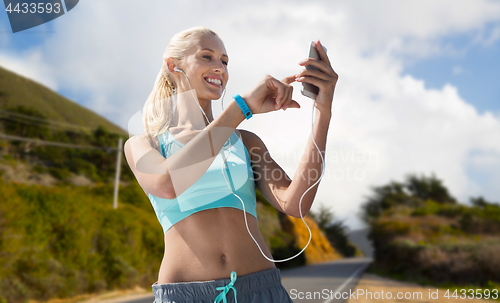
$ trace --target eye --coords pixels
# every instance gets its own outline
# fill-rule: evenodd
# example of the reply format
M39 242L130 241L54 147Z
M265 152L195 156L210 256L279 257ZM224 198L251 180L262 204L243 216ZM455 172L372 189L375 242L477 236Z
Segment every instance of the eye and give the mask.
M210 60L213 58L209 55L203 55L202 57L207 59ZM228 62L223 60L221 62L225 65L227 66L228 64Z

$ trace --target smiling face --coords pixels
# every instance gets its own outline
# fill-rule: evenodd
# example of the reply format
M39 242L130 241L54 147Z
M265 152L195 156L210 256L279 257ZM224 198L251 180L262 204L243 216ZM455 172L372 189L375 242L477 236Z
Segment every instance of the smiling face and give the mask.
M186 74L189 79L192 89L196 90L197 96L199 101L213 100L220 98L227 83L229 78L227 66L229 60L223 42L218 38L210 35L206 35L199 38L194 38L193 43L186 51L185 58L181 68ZM179 73L181 81L181 89L188 90L189 88L183 75Z

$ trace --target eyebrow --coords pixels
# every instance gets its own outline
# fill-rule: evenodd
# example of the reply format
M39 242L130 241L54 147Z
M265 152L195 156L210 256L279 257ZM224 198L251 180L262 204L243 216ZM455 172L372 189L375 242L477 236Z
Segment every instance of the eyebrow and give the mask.
M213 53L215 53L215 51L209 48L203 48L200 50L204 50L209 51ZM228 60L229 58L226 54L222 54L222 56L227 58Z

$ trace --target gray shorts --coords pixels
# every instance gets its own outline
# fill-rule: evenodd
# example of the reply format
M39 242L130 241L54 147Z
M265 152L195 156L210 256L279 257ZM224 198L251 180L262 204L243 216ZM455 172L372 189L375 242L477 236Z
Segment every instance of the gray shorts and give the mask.
M273 268L241 276L237 276L233 271L235 277L208 281L192 282L185 282L161 284L153 283L152 288L155 298L154 303L213 303L217 297L217 302L225 302L222 297L225 296L228 303L293 303L289 295L281 282L280 270L277 268ZM235 295L234 288L236 292L237 301L235 301Z

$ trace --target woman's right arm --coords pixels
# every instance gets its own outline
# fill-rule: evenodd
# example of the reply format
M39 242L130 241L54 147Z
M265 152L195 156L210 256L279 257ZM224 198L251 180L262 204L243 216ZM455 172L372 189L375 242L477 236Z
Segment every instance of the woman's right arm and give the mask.
M181 194L197 181L209 168L219 152L232 134L245 117L234 98L225 110L212 122L179 150L166 159L151 145L146 137L136 136L126 141L124 149L127 161L142 188L148 193L161 198L174 199ZM286 106L298 108L301 106L292 99L293 88L288 84L267 75L242 97L254 115L282 109Z
M153 148L145 134L132 137L126 141L124 148L125 155L128 163L137 180L145 192L164 199L174 199L197 181L207 170L232 133L245 118L237 103L233 100L219 116L179 150L166 159L160 153L157 149ZM212 147L214 152L212 155Z

